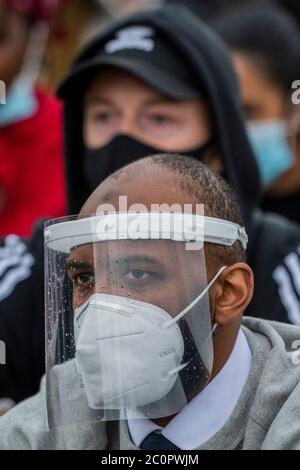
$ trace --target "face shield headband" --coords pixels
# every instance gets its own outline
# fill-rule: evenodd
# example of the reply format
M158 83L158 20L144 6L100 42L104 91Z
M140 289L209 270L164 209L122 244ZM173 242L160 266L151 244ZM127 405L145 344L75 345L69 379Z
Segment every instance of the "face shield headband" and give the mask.
M45 242L49 248L65 253L69 253L74 248L85 244L104 241L125 240L168 240L185 242L187 250L194 250L201 249L203 242L231 246L238 240L246 250L248 239L245 228L235 223L221 219L199 215L174 213L142 213L128 212L94 216L67 222L58 223L46 229L44 233Z

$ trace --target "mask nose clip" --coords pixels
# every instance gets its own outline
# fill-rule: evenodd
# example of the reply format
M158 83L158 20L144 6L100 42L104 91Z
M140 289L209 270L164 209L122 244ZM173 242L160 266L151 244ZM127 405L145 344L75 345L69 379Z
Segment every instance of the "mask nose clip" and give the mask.
M120 306L116 303L109 302L96 299L92 299L90 303L92 305L96 307L97 308L105 308L106 310L111 312L117 314L129 317L133 316L135 312L133 308L129 306L121 304Z

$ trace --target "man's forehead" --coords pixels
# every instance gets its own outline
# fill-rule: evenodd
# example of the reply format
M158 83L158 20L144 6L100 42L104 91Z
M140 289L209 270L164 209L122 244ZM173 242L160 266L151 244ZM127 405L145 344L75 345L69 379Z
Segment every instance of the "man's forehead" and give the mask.
M183 243L176 242L169 240L125 240L120 241L114 241L90 243L75 247L71 251L68 260L69 263L73 261L90 263L91 265L98 258L107 258L116 259L121 256L125 260L132 260L134 255L136 261L159 261L166 260L186 251ZM190 252L187 252L187 256L189 256Z
M185 204L192 204L201 203L201 201L196 201L194 197L183 190L179 176L159 165L151 164L148 162L140 163L138 162L122 170L105 181L96 189L83 208L82 213L95 213L99 212L99 207L103 204L112 204L115 210L125 212L131 206L135 204L143 204L147 210L152 210L154 205L160 206L165 205L170 207L174 204L180 205L183 211ZM106 212L111 212L108 206ZM123 202L126 206L121 207ZM167 212L166 208L163 212Z
M131 93L139 94L140 93L146 94L149 99L158 100L167 100L171 102L175 101L174 99L163 94L137 76L119 67L103 66L92 81L86 92L86 96L90 99L95 99L100 98L107 99L106 93L108 89L114 89L119 86L122 91L126 87L131 87Z

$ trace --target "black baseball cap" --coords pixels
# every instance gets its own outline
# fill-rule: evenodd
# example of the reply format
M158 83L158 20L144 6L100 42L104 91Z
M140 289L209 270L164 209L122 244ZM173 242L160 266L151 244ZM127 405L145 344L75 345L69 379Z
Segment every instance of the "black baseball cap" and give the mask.
M70 90L76 88L77 83L81 87L85 76L91 78L91 73L94 69L95 72L103 66L112 66L120 68L131 73L158 91L175 99L181 100L198 98L201 94L199 88L194 81L191 73L183 58L180 55L164 37L149 26L140 24L136 24L118 29L104 44L99 51L87 60L79 61L74 65L73 69L58 89L58 96L64 99Z

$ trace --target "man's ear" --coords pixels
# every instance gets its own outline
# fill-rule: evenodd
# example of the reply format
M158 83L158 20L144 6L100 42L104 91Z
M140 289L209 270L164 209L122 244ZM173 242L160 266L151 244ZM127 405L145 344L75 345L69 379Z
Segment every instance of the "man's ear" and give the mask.
M243 314L251 300L253 295L254 283L254 277L251 268L245 263L235 263L224 270L215 286L214 297L214 321L220 325L225 326L237 320Z

